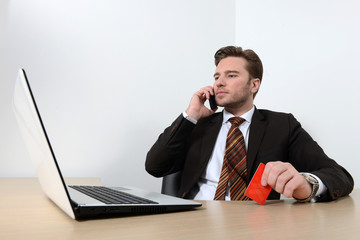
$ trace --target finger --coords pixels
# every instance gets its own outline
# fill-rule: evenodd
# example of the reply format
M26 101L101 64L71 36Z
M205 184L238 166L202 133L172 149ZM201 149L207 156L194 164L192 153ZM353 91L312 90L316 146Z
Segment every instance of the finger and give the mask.
M310 196L312 191L312 187L310 183L306 181L304 177L302 175L298 174L294 177L292 181L294 181L292 185L287 186L284 191L289 197L294 197L300 199L305 199Z
M279 175L286 171L286 165L283 164L285 163L279 162L270 162L266 164L264 172L262 178L262 185L264 186L269 185L273 188L275 187L277 179Z
M193 105L195 103L196 105L200 103L200 104L202 103L203 105L204 101L205 103L206 97L200 89L199 91L195 92L190 102L190 105Z
M261 181L262 186L265 186L263 187L267 186L268 169L269 168L268 164L266 164L264 170L262 174Z
M275 185L273 188L275 191L281 194L283 194L284 193L286 188L288 188L289 192L291 189L291 184L289 189L289 183L291 183L291 182L294 177L294 172L293 174L290 170L286 170L279 175L276 180Z
M268 180L267 182L269 173L270 172L273 164L272 162L268 162L265 166L265 168L263 172L261 180L261 184L264 186L267 186L268 184Z
M210 87L209 91L210 89L209 93L212 95L215 95L215 92L213 87L212 86L208 86Z
M303 177L300 175L295 175L289 180L285 186L282 194L286 197L289 198L293 197L294 193L298 188L304 184Z
M210 98L209 97L209 93L207 89L205 88L201 88L200 90L195 93L199 98L203 103L206 99Z
M201 89L195 93L196 97L197 95L199 99L204 102L207 98L206 95L206 90L202 89Z
M206 98L209 99L210 95L214 95L214 91L212 86L207 86L201 89L203 93L204 95L205 93Z

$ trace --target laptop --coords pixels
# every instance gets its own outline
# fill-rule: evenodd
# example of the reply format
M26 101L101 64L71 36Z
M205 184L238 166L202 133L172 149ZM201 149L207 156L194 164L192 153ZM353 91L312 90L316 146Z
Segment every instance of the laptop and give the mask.
M62 175L61 171L54 152L51 146L49 137L46 132L44 123L42 119L24 69L20 69L18 75L15 87L14 100L14 109L18 124L24 139L31 158L36 168L36 172L42 189L46 196L50 199L69 216L74 219L87 219L96 218L104 216L121 216L135 214L158 213L186 210L201 206L198 202L178 198L158 193L131 187L80 186L67 186Z

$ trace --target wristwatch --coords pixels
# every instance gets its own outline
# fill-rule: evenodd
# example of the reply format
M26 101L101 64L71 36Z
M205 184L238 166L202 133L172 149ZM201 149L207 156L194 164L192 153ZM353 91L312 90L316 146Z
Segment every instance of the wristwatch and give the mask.
M312 200L316 195L317 192L319 188L319 183L317 179L310 174L306 173L300 173L305 179L308 182L312 185L312 190L311 194L308 198L304 199L299 199L295 198L297 201L302 202L308 202Z

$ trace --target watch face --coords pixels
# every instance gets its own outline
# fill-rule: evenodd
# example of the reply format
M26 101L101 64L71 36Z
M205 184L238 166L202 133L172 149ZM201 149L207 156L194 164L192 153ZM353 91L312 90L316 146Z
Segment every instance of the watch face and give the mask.
M318 183L317 179L311 176L308 176L307 180L311 183L314 184L318 184Z
M314 184L318 184L318 180L314 177L311 175L303 173L300 174L310 183L314 185Z

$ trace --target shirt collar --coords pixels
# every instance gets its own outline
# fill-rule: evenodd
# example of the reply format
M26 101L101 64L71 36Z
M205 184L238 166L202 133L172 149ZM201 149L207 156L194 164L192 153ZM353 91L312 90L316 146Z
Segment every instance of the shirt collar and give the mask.
M240 116L241 118L245 119L246 122L251 123L252 117L253 115L255 110L255 106L253 104L253 107L247 112ZM231 117L235 117L234 115L228 112L224 109L223 114L223 124L227 122Z

